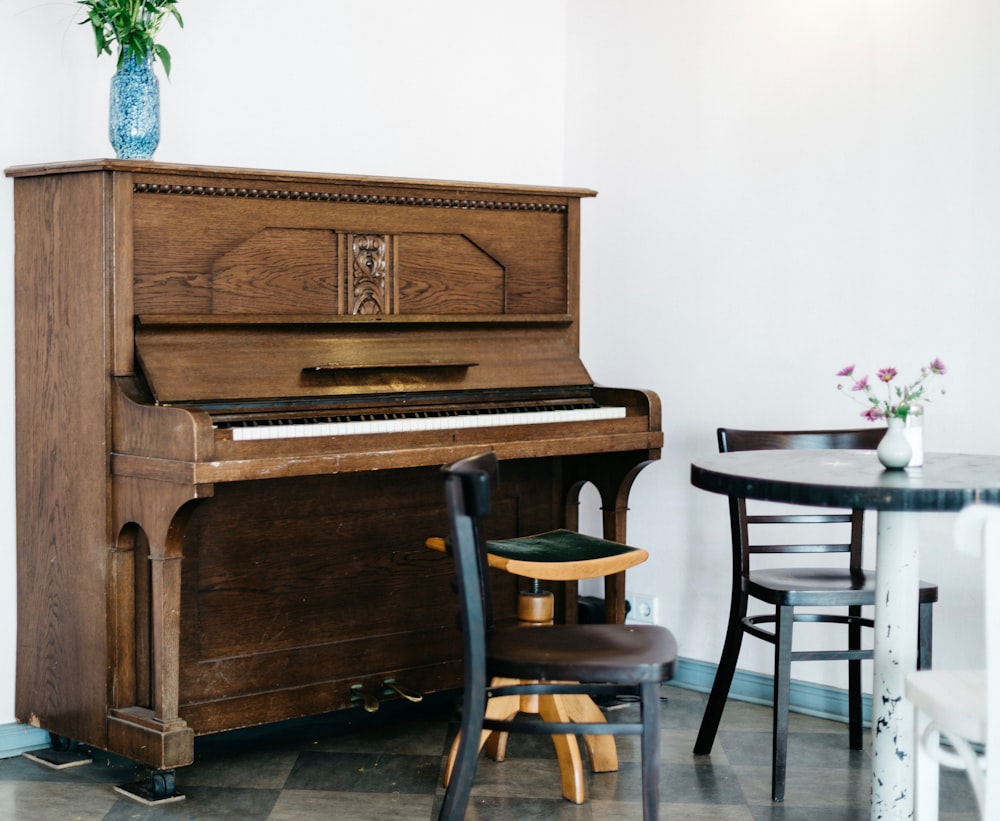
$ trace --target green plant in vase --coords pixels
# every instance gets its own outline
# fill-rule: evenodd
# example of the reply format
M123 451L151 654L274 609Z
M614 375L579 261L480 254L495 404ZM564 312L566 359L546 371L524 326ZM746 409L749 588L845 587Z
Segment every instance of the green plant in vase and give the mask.
M87 19L81 25L91 24L94 32L98 56L104 53L112 54L112 43L119 46L118 69L122 67L127 54L141 56L141 60L154 60L158 57L163 64L165 74L169 77L171 65L170 53L163 45L156 42L156 37L169 17L173 17L182 28L183 20L176 7L179 0L77 0L86 9Z
M152 64L159 59L168 78L171 70L171 57L166 47L155 40L167 19L173 18L183 28L183 20L177 8L178 0L78 0L78 4L84 7L88 18L80 23L90 25L94 33L98 56L105 53L113 54L113 45L118 46L117 71L112 79L109 124L109 136L118 158L145 159L151 158L160 138L159 86Z

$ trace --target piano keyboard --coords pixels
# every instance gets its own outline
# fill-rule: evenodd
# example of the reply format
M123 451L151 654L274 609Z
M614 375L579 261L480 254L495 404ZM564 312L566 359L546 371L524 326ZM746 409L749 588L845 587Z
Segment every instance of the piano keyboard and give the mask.
M557 407L547 408L520 408L449 410L436 412L391 413L303 420L299 419L272 419L260 422L237 422L219 423L218 428L231 428L233 441L240 441L387 433L496 427L515 425L564 423L625 418L626 410L622 407Z

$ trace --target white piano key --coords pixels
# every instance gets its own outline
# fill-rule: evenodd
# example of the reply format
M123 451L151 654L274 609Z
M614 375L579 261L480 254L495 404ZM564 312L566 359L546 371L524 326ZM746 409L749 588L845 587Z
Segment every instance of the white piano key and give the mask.
M331 422L242 426L231 428L233 441L254 441L284 438L303 438L307 437L357 435L372 433L387 433L496 427L517 425L567 423L623 418L627 415L624 407L596 407L577 409L559 409L501 413L457 415L375 420L358 420L343 422Z

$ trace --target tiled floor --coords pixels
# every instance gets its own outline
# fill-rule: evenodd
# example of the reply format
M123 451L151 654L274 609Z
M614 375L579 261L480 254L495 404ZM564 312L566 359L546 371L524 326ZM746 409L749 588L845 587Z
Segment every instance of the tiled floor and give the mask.
M372 717L358 711L253 733L233 733L198 740L194 765L177 771L177 788L187 799L152 809L120 795L111 786L135 779L131 764L99 754L91 765L55 772L22 757L0 760L0 818L10 821L237 819L244 821L304 821L311 819L358 821L425 820L435 818L443 792L440 786L443 753L455 729L453 704L442 699L423 705L388 705ZM869 818L869 753L848 751L843 724L795 715L792 720L786 800L779 805L769 801L770 709L731 701L712 756L694 757L691 752L706 698L699 693L665 685L662 715L661 818L724 821L845 821ZM641 818L637 737L619 737L620 770L616 773L587 775L588 802L574 806L559 796L559 774L547 737L512 736L504 763L481 759L467 817L468 821L558 819L613 821ZM942 820L973 821L977 816L971 791L961 773L942 775ZM638 709L632 704L609 711L610 721Z

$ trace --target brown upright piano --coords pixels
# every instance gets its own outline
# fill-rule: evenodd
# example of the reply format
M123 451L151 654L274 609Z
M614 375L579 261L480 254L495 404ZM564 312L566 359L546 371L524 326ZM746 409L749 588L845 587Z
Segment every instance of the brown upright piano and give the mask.
M97 160L7 169L15 181L18 602L16 708L17 719L165 772L192 762L194 736L352 707L361 702L460 687L461 664L449 559L424 548L424 539L446 531L439 466L491 447L505 463L491 531L500 538L576 524L578 492L589 481L602 495L604 536L623 541L628 493L635 475L661 452L660 406L653 392L595 386L579 358L579 205L590 190L324 175ZM609 586L611 618L623 616L621 578Z

